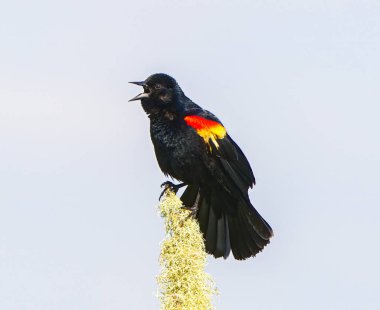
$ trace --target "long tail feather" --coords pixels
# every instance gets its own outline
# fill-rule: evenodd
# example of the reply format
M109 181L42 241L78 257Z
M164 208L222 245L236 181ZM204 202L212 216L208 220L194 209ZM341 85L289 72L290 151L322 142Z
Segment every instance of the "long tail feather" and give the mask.
M219 192L211 192L201 193L198 186L188 186L181 198L183 202L186 206L191 206L197 202L199 208L197 214L198 221L205 240L206 251L211 254L216 258L221 257L227 258L231 250L236 260L243 260L254 256L262 250L269 242L269 240L273 235L272 229L251 204L244 199L236 202L233 206L234 212L230 212L232 206L230 201L228 201L228 207L225 206L226 202L223 198L223 194Z

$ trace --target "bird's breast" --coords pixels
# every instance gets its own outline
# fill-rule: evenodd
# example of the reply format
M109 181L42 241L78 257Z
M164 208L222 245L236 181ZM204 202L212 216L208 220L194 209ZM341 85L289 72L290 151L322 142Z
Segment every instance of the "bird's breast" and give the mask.
M193 177L202 166L201 159L204 148L201 138L197 135L195 131L188 127L184 122L180 122L166 118L160 118L162 119L151 120L151 136L155 151L158 163L161 169L165 174L169 174L175 178L189 183Z

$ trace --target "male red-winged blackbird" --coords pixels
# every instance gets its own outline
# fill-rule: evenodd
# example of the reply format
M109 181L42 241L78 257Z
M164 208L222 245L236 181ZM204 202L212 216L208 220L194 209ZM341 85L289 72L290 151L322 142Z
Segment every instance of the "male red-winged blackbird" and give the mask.
M183 183L176 185L167 182L176 192L181 186L188 185L181 198L184 205L193 211L199 222L205 241L206 251L216 257L222 257L227 258L231 250L236 259L241 260L254 256L264 248L268 243L273 234L272 229L251 204L248 195L248 189L255 184L255 179L248 161L239 147L227 133L222 123L211 113L203 109L187 98L175 79L165 74L160 73L152 75L142 82L130 82L144 88L144 92L129 101L140 100L143 108L150 118L150 132L158 163L165 176L169 175Z

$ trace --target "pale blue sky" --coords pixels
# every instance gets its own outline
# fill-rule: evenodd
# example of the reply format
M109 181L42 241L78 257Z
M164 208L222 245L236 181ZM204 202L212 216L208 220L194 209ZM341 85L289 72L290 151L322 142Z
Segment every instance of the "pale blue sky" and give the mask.
M271 224L275 233L273 241L258 257L243 262L209 259L208 271L215 277L220 293L216 303L219 309L298 309L380 309L380 226L380 146L379 142L380 88L380 3L376 1L107 1L3 1L0 8L0 310L87 310L155 309L159 306L155 297L159 244L163 236L163 223L156 210L160 182L165 180L157 165L149 135L148 120L137 102L126 102L140 90L126 82L143 79L154 72L165 72L174 76L190 98L219 117L252 163L258 184L250 194L254 204Z

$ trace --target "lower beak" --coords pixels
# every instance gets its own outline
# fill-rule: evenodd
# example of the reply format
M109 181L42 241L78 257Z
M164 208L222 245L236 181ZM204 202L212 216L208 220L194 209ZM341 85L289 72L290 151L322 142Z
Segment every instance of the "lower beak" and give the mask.
M142 93L129 100L129 102L139 100L146 98L149 98L149 94L147 93Z

